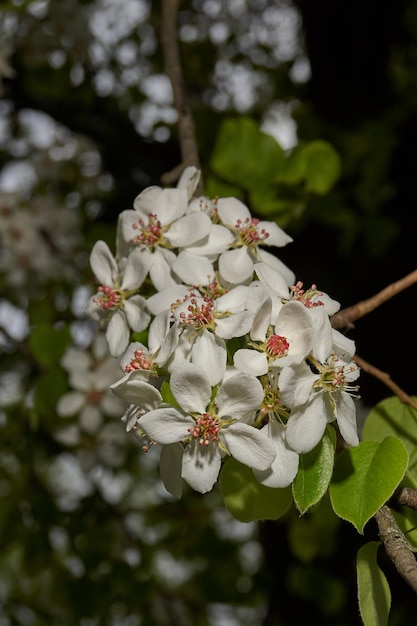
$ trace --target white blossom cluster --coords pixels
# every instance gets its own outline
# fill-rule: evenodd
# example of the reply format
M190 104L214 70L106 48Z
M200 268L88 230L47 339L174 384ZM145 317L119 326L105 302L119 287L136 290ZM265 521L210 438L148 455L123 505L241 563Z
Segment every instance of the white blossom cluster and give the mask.
M187 167L176 188L147 187L134 201L134 209L123 211L118 220L116 258L103 240L96 243L91 254L91 265L100 286L87 305L88 314L106 327L106 335L111 354L120 355L124 376L111 386L113 393L130 404L123 418L128 431L133 430L146 447L161 443L160 470L166 489L178 498L182 494L182 478L194 489L203 493L211 490L217 479L223 458L229 455L251 468L261 484L277 488L289 485L297 474L300 454L310 452L320 441L328 423L336 421L341 435L350 446L358 445L354 399L359 371L353 360L355 343L331 327L329 317L339 309L339 304L313 286L305 290L290 269L264 248L285 246L292 239L274 223L253 218L248 208L235 197L211 200L205 197L192 198L200 175L197 169ZM131 341L132 334L147 330L147 342Z
M81 229L78 215L72 210L60 206L58 200L48 197L37 197L25 203L13 194L4 194L0 199L0 272L4 273L7 284L14 288L34 283L39 284L51 279L71 278L74 273L74 264L70 262L81 239Z

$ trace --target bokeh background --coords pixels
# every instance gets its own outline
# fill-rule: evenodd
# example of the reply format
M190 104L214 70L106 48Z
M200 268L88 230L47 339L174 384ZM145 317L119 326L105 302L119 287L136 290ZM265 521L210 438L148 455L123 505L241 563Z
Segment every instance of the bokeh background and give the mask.
M0 5L0 350L0 626L296 626L312 622L327 626L360 625L355 588L355 552L365 539L332 515L327 501L302 519L292 510L280 521L241 524L228 515L218 490L204 496L188 491L179 503L166 493L159 480L157 453L144 454L119 420L123 410L106 388L121 375L117 361L108 358L102 338L82 313L94 286L87 259L94 242L103 238L113 248L118 213L132 206L134 196L180 162L175 110L159 43L161 2L146 0L5 0ZM346 306L368 297L416 268L417 158L417 1L409 0L332 2L328 0L185 0L181 3L178 30L189 100L195 120L203 172L209 193L232 193L244 199L259 216L277 220L296 240L279 255L306 285L314 283ZM357 343L358 354L390 374L409 394L416 394L416 293L413 287L359 322L349 334ZM407 624L415 599L386 561L381 561L393 591L392 626ZM379 382L362 375L359 413L362 420L369 408L390 394ZM365 538L378 538L371 521Z

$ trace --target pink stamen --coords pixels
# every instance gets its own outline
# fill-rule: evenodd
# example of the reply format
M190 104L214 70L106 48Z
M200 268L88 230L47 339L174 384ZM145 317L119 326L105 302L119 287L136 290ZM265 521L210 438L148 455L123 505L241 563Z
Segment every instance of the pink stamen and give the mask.
M265 229L259 230L258 225L260 220L257 218L247 218L243 221L239 219L237 221L235 227L238 231L238 234L243 244L252 247L257 245L265 241L270 235Z
M194 439L198 439L199 446L207 447L212 442L218 441L219 437L220 427L215 418L206 413L195 419L195 425L189 428L188 431Z
M149 355L139 349L134 352L134 356L131 360L129 364L125 366L124 371L128 373L139 370L144 370L149 371L152 366L152 361Z
M150 247L154 247L161 240L162 234L162 225L155 214L149 214L148 224L145 224L143 219L138 220L138 223L134 223L131 227L135 230L140 230L140 234L133 238L132 242L136 244L141 244Z
M312 284L310 289L304 290L302 281L298 281L295 286L291 286L291 299L301 302L306 308L311 308L319 306L324 306L324 303L320 300L311 301L313 297L324 295L319 290L318 292L316 284Z
M266 341L266 350L269 355L275 357L281 357L285 356L288 352L290 345L286 338L282 336L276 335L271 335Z
M122 301L122 297L117 291L112 288L108 286L99 286L98 289L99 297L94 298L94 302L98 305L105 310L113 309L118 307Z

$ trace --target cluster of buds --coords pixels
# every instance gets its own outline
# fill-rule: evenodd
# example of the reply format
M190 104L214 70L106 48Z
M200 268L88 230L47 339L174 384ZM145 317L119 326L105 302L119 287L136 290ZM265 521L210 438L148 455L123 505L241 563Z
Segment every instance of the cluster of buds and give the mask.
M113 393L130 404L122 418L128 430L161 446L160 466L162 479L168 491L179 498L182 492L182 479L201 494L213 488L225 457L229 455L251 468L262 485L278 488L289 486L297 474L300 454L308 453L320 442L328 423L333 422L348 445L358 445L355 398L359 371L353 360L355 343L331 327L330 319L340 305L314 286L306 290L289 268L265 247L282 247L293 240L275 223L256 219L241 201L232 197L214 200L193 197L200 174L193 166L185 170L176 188L147 187L135 200L133 210L122 211L118 221L115 258L104 241L96 242L91 254L91 265L100 286L87 305L87 313L104 326L111 355L120 356L124 376L111 386Z

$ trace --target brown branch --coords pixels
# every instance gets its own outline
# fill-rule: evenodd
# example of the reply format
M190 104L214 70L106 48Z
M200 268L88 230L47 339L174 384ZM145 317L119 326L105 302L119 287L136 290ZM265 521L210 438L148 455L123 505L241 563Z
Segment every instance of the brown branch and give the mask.
M378 526L379 535L384 545L387 554L396 568L398 572L417 594L417 562L404 535L398 526L396 521L391 511L387 505L384 505L376 512L374 516Z
M408 487L404 487L399 489L395 494L396 501L400 504L417 510L417 490Z
M382 381L403 403L408 405L417 410L417 402L402 389L393 381L388 373L382 371L360 357L356 355L353 359L363 371Z
M414 271L397 281L388 286L378 293L368 299L346 308L333 315L331 319L332 326L336 329L353 327L353 322L366 315L391 298L410 286L417 282L417 270Z
M162 0L161 27L161 41L166 73L170 80L172 86L174 103L178 116L178 128L182 163L169 172L165 173L161 178L163 184L171 184L177 181L185 167L193 165L200 169L199 157L194 124L190 108L188 104L181 62L177 32L178 12L181 0ZM203 192L201 179L196 191L197 195Z

